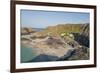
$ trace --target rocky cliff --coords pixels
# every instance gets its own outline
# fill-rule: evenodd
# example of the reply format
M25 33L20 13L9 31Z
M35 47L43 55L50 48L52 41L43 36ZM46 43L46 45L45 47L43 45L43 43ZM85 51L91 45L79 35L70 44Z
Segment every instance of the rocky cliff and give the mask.
M74 40L78 42L80 45L85 45L83 46L89 47L89 40L90 42L89 37L89 33L90 35L89 31L90 33L89 28L89 24L85 24L81 26L81 30L79 35L79 33L73 33L74 37L75 37Z
M28 28L24 27L26 28L21 28L21 34L23 35L24 34L28 34L36 31L33 31L33 28Z
M50 26L46 28L41 31L35 32L33 34L29 34L32 36L28 38L30 38L30 40L28 41L29 42L25 44L29 45L33 46L32 47L36 49L38 54L34 59L30 60L30 62L34 62L49 61L54 61L69 60L85 60L89 59L89 48L90 50L89 45L89 24L66 24L62 25ZM60 35L62 32L69 33L69 35L71 34L75 37L73 38L69 37L68 35L66 35L63 37L60 36ZM32 32L34 32L28 29L24 29L24 31L28 33ZM40 37L32 38L33 35L33 37L36 36L40 36ZM25 40L22 41L26 42ZM40 38L41 36L43 38ZM26 36L28 35L23 35ZM48 33L49 31L49 35ZM43 37L44 36L46 37Z

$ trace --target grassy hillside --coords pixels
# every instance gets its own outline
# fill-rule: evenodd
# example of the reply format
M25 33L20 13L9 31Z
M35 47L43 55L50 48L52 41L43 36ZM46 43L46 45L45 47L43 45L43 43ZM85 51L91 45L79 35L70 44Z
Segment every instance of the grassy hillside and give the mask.
M69 33L73 32L76 33L80 33L81 28L82 24L64 24L62 25L61 24L54 26L50 26L39 32L37 32L33 35L41 36L45 36L49 33L51 33L52 36L60 36L61 33Z

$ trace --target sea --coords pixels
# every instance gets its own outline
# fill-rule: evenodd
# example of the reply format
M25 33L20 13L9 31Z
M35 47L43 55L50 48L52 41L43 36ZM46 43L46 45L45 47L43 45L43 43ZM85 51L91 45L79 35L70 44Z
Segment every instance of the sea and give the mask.
M36 56L36 50L33 48L29 46L22 44L21 47L21 63L26 63L35 58Z

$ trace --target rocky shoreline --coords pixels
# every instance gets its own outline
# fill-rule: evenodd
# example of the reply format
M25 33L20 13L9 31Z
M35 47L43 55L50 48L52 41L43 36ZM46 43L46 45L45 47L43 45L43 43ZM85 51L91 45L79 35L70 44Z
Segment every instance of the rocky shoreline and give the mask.
M34 49L36 50L36 54L37 56L33 59L28 62L34 62L49 61L53 61L66 60L70 59L71 61L71 55L73 58L72 58L74 61L73 53L74 52L76 52L74 51L80 48L78 48L72 47L72 46L66 43L65 42L62 38L56 38L58 37L49 38L47 37L43 39L36 39L27 41L23 40L22 43L22 44L30 46ZM79 53L75 55L81 54ZM82 54L82 51L81 52Z

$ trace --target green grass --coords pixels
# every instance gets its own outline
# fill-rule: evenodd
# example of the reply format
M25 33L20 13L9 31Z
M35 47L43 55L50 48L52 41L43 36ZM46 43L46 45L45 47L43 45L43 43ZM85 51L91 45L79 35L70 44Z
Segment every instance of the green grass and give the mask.
M72 32L76 33L80 33L81 28L82 24L68 24L60 25L61 24L54 26L50 26L46 28L42 31L35 33L38 35L45 36L49 33L51 33L52 36L59 36L63 33L72 33Z

